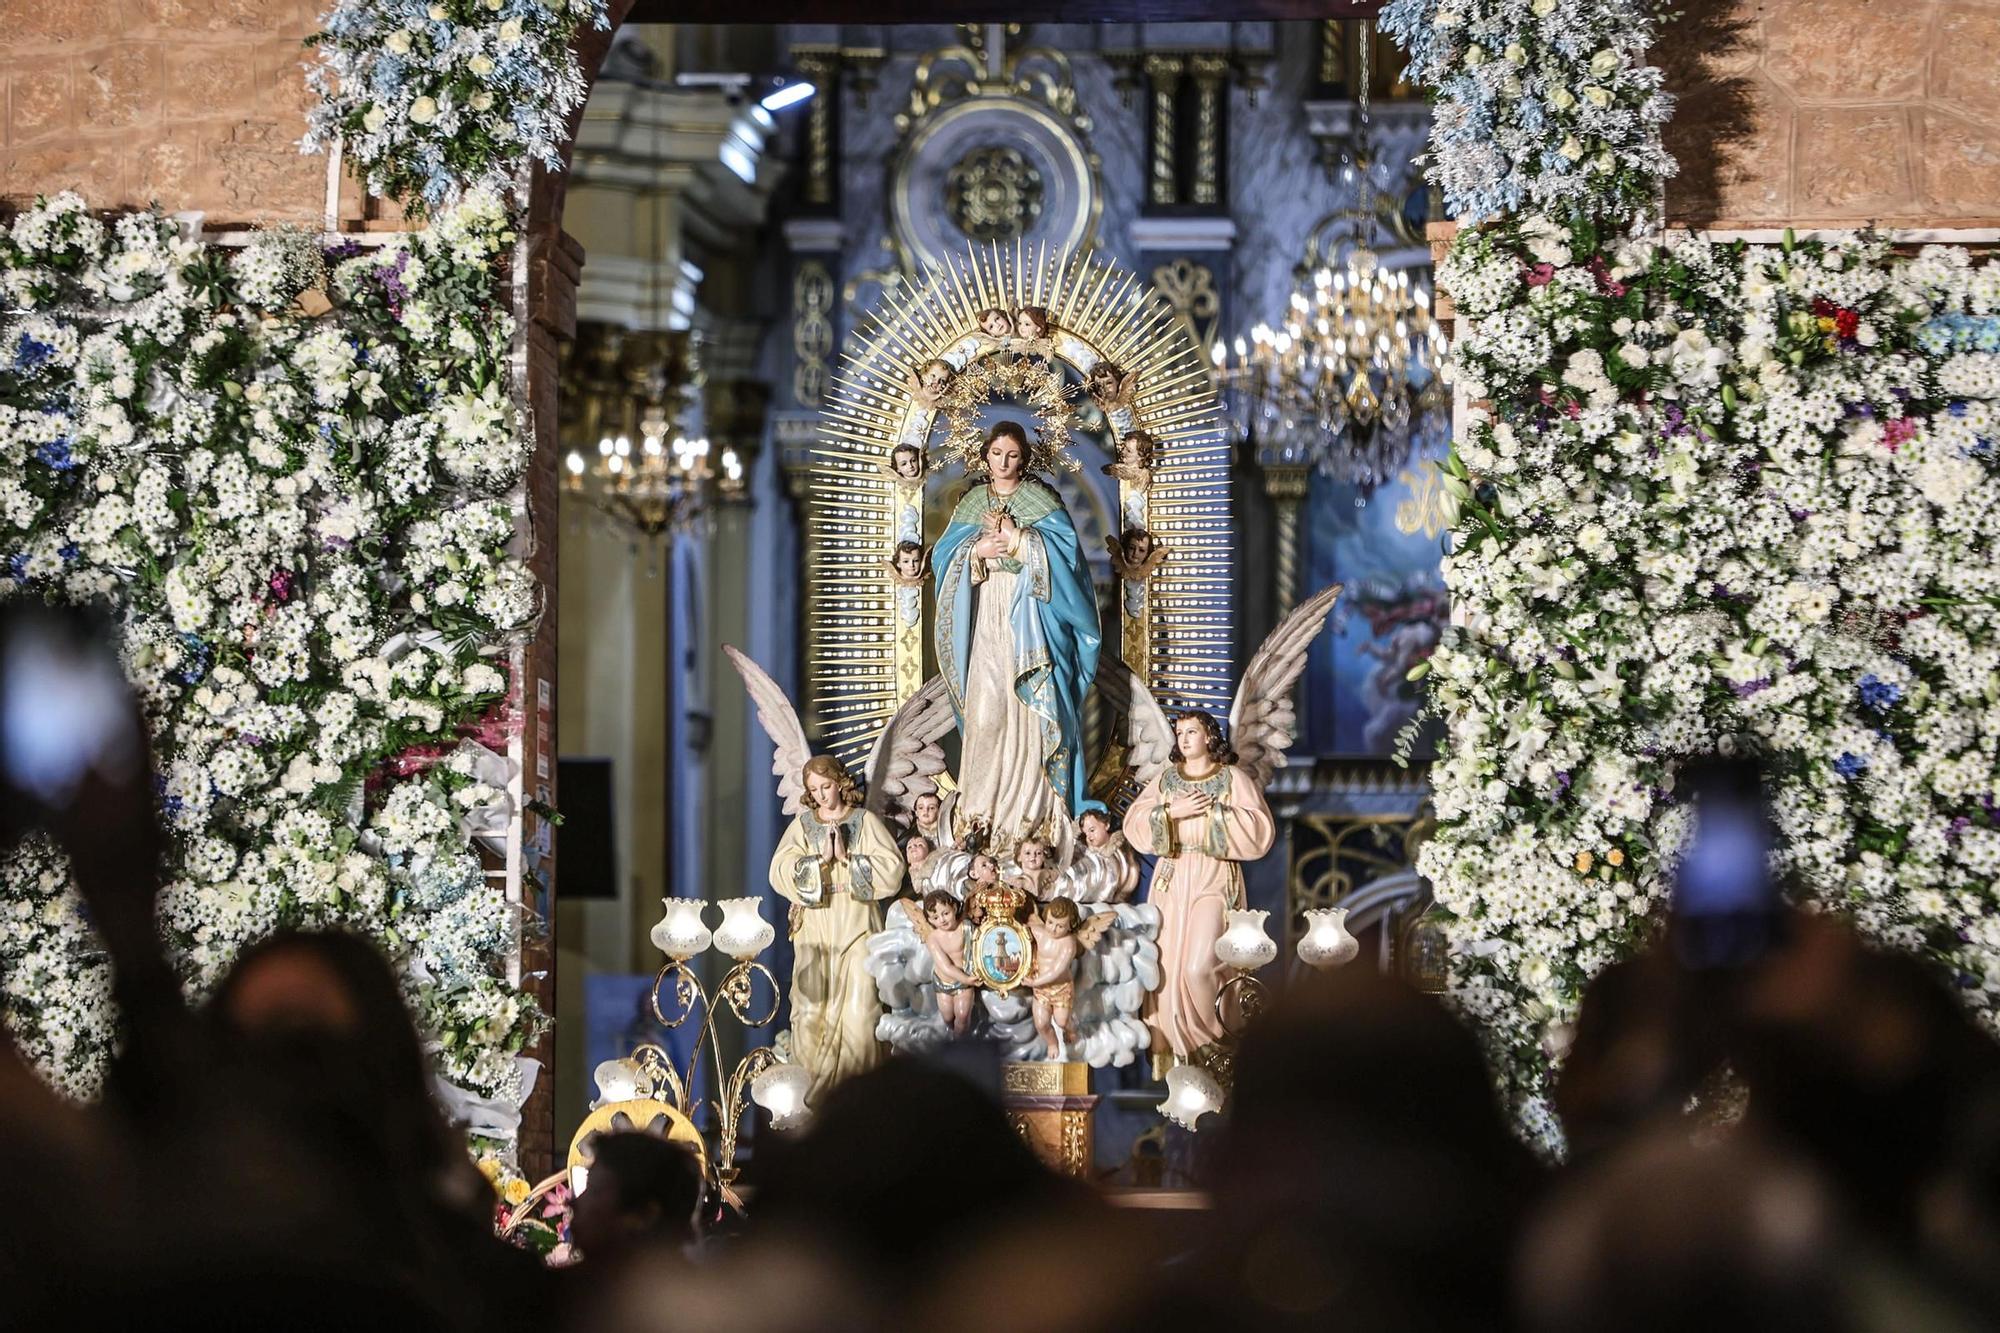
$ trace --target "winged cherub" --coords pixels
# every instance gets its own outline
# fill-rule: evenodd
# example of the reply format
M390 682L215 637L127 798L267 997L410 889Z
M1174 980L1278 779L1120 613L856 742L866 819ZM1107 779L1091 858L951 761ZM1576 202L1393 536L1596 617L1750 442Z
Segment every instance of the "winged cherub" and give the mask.
M944 397L956 375L954 368L942 358L932 358L904 375L914 400L919 406L929 409L936 409L942 406Z
M970 1029L978 982L967 966L966 952L969 933L964 905L957 897L943 888L927 892L920 904L906 900L903 909L930 956L938 1013L954 1036L963 1036Z
M1226 730L1220 720L1200 709L1183 712L1170 722L1140 680L1127 668L1100 675L1099 686L1110 709L1127 719L1125 739L1129 763L1143 790L1122 821L1124 834L1134 851L1158 857L1148 901L1160 909L1162 983L1148 1017L1157 1049L1167 1049L1184 1062L1228 1037L1217 1009L1223 968L1214 954L1227 911L1242 906L1242 865L1267 855L1275 839L1275 823L1263 793L1296 733L1293 686L1305 667L1308 648L1323 628L1342 588L1334 584L1303 602L1277 626L1252 659L1237 689Z
M1059 897L1046 900L1028 923L1036 943L1033 966L1025 984L1031 989L1031 1018L1051 1060L1067 1059L1068 1045L1077 1038L1073 1013L1076 968L1083 954L1091 950L1116 918L1108 910L1085 921L1075 901Z
M1116 363L1107 360L1098 362L1085 377L1084 385L1086 392L1099 409L1107 415L1120 408L1130 409L1136 400L1138 379L1137 371L1128 372Z

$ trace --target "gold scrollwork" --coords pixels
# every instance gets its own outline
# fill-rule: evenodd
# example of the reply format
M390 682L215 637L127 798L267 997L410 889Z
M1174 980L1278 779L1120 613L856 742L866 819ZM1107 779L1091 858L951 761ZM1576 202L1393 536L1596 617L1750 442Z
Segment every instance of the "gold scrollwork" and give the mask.
M826 266L818 260L808 260L800 264L795 277L793 291L794 322L793 341L796 361L793 383L795 401L802 407L818 407L828 387L828 359L834 344L831 316L835 292L832 277Z
M1409 496L1399 501L1395 513L1395 522L1399 531L1408 534L1422 532L1428 539L1435 540L1450 524L1441 470L1436 460L1427 459L1420 462L1414 470L1406 468L1400 472L1399 479L1410 491Z
M1180 258L1153 268L1152 283L1167 300L1178 322L1184 327L1197 348L1206 349L1216 341L1219 332L1220 294L1216 287L1214 272L1209 266L1187 258ZM1202 361L1209 371L1212 382L1219 369L1205 355Z

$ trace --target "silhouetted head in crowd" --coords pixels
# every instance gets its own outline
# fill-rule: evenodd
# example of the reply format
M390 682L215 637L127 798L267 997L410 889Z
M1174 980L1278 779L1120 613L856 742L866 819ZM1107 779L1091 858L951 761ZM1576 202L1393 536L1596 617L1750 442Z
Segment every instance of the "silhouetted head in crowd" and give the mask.
M640 1131L602 1136L595 1140L586 1185L576 1200L571 1237L586 1259L596 1264L622 1261L637 1249L679 1247L695 1239L695 1214L703 1194L702 1170L694 1154L684 1146Z
M965 1236L1000 1219L1023 1219L1073 1200L1068 1184L1047 1171L1011 1127L996 1097L977 1083L973 1074L921 1059L899 1057L872 1071L837 1085L816 1108L811 1126L795 1140L766 1133L758 1142L757 1187L753 1225L825 1247L853 1265L859 1281L879 1288L901 1288L941 1259L962 1253ZM953 1046L950 1058L970 1063L978 1048Z
M1244 1037L1224 1141L1214 1167L1221 1280L1238 1292L1245 1320L1319 1326L1349 1315L1386 1327L1489 1328L1504 1285L1508 1247L1536 1179L1533 1161L1508 1128L1475 1039L1442 1005L1393 978L1356 966L1296 986Z
M1690 1330L1755 1330L1759 1333L1836 1333L1850 1326L1838 1280L1847 1266L1833 1198L1816 1172L1765 1147L1754 1136L1734 1135L1706 1144L1691 1143L1685 1123L1668 1123L1655 1133L1628 1141L1564 1187L1543 1210L1523 1242L1518 1286L1521 1324L1530 1333L1685 1333Z
M280 932L244 950L215 993L208 1009L223 1040L224 1056L244 1072L246 1085L285 1114L297 1117L300 1132L318 1136L328 1156L338 1154L358 1180L375 1171L392 1174L401 1187L417 1187L470 1212L483 1212L490 1202L469 1189L469 1162L433 1097L427 1061L392 968L372 943L354 934L330 932Z
M1977 1106L2000 1091L2000 1049L1925 961L1865 946L1845 927L1815 920L1802 927L1795 942L1760 968L1744 989L1737 1065L1750 1091L1750 1119L1774 1141L1804 1154L1827 1173L1872 1230L1901 1243L1911 1239L1921 1192L1948 1164L1957 1135Z

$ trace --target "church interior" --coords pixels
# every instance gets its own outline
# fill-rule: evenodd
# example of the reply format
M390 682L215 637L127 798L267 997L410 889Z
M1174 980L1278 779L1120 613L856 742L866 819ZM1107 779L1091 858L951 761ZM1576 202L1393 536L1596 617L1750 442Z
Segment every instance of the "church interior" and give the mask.
M151 0L129 7L0 0L0 1163L23 1203L0 1228L0 1326L503 1329L1239 1328L1953 1330L1992 1326L2000 1291L2000 11L1991 0L1024 0Z

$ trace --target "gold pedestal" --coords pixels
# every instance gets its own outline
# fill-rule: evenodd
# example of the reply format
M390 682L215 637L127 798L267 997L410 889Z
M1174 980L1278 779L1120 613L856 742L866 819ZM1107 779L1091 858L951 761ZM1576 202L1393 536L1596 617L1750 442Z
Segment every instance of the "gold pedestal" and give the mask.
M1014 1129L1050 1168L1079 1180L1091 1177L1094 1166L1094 1111L1098 1098L1089 1092L1089 1067L1081 1062L1022 1062L1003 1065L1003 1106Z

